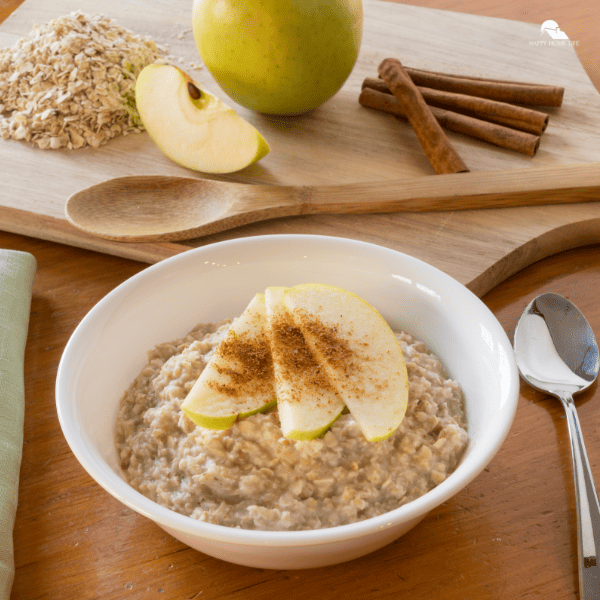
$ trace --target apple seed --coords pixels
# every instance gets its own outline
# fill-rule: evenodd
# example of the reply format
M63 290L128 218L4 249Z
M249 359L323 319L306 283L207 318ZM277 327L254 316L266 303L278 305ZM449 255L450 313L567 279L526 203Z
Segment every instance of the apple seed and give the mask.
M202 94L199 88L192 83L188 81L188 92L191 98L194 100L201 98Z

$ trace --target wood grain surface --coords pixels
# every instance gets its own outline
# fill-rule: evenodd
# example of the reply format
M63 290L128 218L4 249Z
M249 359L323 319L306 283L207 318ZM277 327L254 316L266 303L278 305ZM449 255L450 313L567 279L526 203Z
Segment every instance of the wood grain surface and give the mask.
M102 490L79 465L61 434L54 403L56 369L67 340L81 319L107 293L152 262L179 250L175 244L137 245L135 261L94 252L91 237L82 249L75 233L50 216L28 224L24 235L0 232L0 247L32 252L38 261L25 362L26 415L24 449L15 535L16 574L11 600L149 599L254 600L283 597L364 600L383 600L399 598L461 600L533 599L556 600L578 597L576 566L575 502L567 426L559 403L522 385L515 421L507 439L490 466L462 492L435 511L405 537L373 554L342 565L306 571L269 571L236 566L205 556L179 543L144 518L128 510ZM477 271L468 267L473 256L492 254L491 260L504 282L482 297L511 337L522 308L536 295L549 290L569 297L584 313L598 336L600 332L600 245L585 246L547 258L508 278L520 262L498 260L488 242L503 244L502 212L489 211L487 233L469 234L447 214L447 223L472 239L471 254L463 255L465 281L476 287ZM548 1L526 4L519 0L419 0L412 4L537 23L553 18L572 39L581 41L576 51L600 91L600 57L597 2ZM377 216L370 218L316 220L305 226L283 222L283 231L323 232L372 241L391 234L391 245L408 236L419 251L418 238L441 223L412 220L394 232ZM524 243L527 264L558 249L600 242L598 215L589 213L549 234L542 234ZM600 482L600 393L597 384L576 399L594 477ZM528 219L543 220L544 214L520 209L513 219L523 240ZM25 216L17 207L2 216L3 229L17 231ZM13 8L20 0L3 0L0 11ZM441 229L438 237L451 247L453 238ZM262 232L249 226L246 236ZM17 186L12 194L25 193Z
M567 426L559 403L523 385L515 421L504 445L486 470L465 489L434 512L404 537L374 554L342 565L297 572L261 570L232 565L191 550L108 495L86 473L69 450L60 429L54 405L54 384L58 362L70 334L92 306L117 285L144 268L142 263L0 232L0 246L32 252L38 260L26 357L26 404L25 439L15 537L17 571L11 600L149 599L260 600L279 597L372 600L409 597L422 600L442 597L446 600L488 600L522 598L566 599L576 597L575 506ZM533 265L494 289L484 299L511 337L520 312L531 297L548 290L568 296L585 314L598 336L600 332L600 249L596 246L574 250ZM596 385L576 400L595 479L600 482L600 394Z
M438 10L429 7L365 0L365 27L361 52L353 73L335 98L300 118L276 118L255 114L234 104L235 108L267 137L274 151L258 163L226 178L235 181L297 185L361 183L423 177L425 186L440 184L409 125L358 105L359 88L365 76L374 75L381 59L395 54L410 66L565 86L565 100L561 109L551 109L551 120L537 155L532 158L451 133L452 142L473 172L498 172L498 188L501 193L502 171L546 168L549 175L559 165L600 164L600 97L575 54L579 46L539 46L530 44L541 39L540 25ZM380 244L413 255L437 266L481 294L507 276L546 254L597 241L598 202L583 204L422 214L401 214L306 216L273 220L194 240L193 246L234 237L289 232L347 236ZM145 134L121 137L96 150L68 151L39 151L21 142L7 141L0 145L0 160L9 165L0 194L0 226L3 220L3 206L36 213L3 228L20 234L33 227L48 239L55 239L64 233L34 224L40 214L62 220L65 201L73 192L111 177L146 174L199 176L167 160ZM190 32L189 5L158 0L147 1L141 14L134 1L104 0L101 10L121 24L169 45L171 53L187 64L198 57ZM43 23L78 6L91 13L99 8L92 0L46 2L28 0L0 26L0 45L8 44L29 32L34 22ZM140 250L96 241L96 249L138 260ZM206 69L192 73L209 90L220 93ZM72 232L64 242L78 244L77 232ZM45 181L42 193L34 185L37 180ZM95 242L88 237L82 238L86 248Z

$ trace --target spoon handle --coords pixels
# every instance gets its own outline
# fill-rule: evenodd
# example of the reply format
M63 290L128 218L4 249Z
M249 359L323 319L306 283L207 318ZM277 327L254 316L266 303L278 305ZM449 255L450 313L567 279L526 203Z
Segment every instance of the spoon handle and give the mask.
M571 395L565 392L557 394L562 402L566 412L571 444L575 484L577 520L579 587L581 600L600 600L600 558L599 554L600 546L600 506L588 460L580 425L574 402Z

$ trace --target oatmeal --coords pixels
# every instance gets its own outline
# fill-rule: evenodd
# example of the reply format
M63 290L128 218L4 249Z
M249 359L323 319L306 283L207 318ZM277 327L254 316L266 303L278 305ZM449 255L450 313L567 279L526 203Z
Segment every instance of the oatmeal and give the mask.
M199 325L183 339L160 345L149 353L148 363L123 396L117 422L116 444L124 474L131 486L158 504L195 519L225 526L265 530L305 530L331 527L363 520L385 513L420 497L440 483L454 470L467 444L466 419L461 387L446 375L440 362L424 344L403 333L397 333L405 357L409 380L409 399L405 418L390 438L379 442L367 442L350 413L343 414L322 438L308 441L294 441L283 437L276 409L237 422L230 429L214 431L197 427L179 409L216 347L228 332L230 320L214 324Z
M86 15L78 11L33 28L30 35L19 40L10 48L0 49L0 138L29 141L42 149L80 148L88 145L97 148L115 136L142 131L143 127L136 109L134 93L137 76L145 66L161 59L164 53L151 38L133 33L101 15Z

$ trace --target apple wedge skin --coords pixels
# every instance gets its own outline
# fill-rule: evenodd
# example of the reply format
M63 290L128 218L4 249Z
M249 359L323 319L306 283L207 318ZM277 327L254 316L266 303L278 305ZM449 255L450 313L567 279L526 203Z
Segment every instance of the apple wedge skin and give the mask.
M322 363L334 386L368 441L381 441L389 437L399 426L405 415L408 399L408 378L403 353L397 338L387 323L375 308L353 293L326 284L303 284L288 289L283 295L283 301L288 308L314 354Z
M304 427L296 428L298 429L287 428L284 434L284 438L300 441L308 441L322 437L340 417L344 413L341 409L336 416L330 421L318 428L312 429L308 429ZM282 416L282 412L285 412L285 408L282 409L281 403L279 406L279 413L280 421L282 424L287 421L290 422L292 418L288 417Z
M256 294L241 316L234 322L226 336L217 347L200 376L188 394L181 406L183 412L196 424L207 429L228 429L238 420L260 412L266 412L276 405L275 387L264 294Z
M213 430L219 430L228 429L233 426L236 421L242 420L256 414L268 412L276 407L277 401L275 397L270 402L257 409L235 415L231 415L223 417L209 416L200 415L192 412L188 409L182 408L183 412L197 425L203 428Z
M307 345L301 332L294 323L291 315L281 299L288 288L282 287L268 287L265 292L265 298L273 361L279 418L283 436L290 439L309 440L322 436L340 416L345 406L335 391L329 379Z
M135 89L136 105L144 127L157 146L168 158L187 168L208 173L229 173L241 170L264 157L270 150L268 143L258 131L218 98L206 91L186 73L177 67L163 64L153 64L145 67L138 76Z
M276 396L272 396L274 397L266 404L256 409L244 412L239 413L237 419L242 420L248 418L248 417L256 414L268 412L273 409L277 406L277 400Z
M216 430L220 430L227 429L233 426L238 417L237 415L234 415L222 417L206 416L194 413L183 407L183 412L197 425L205 429Z

